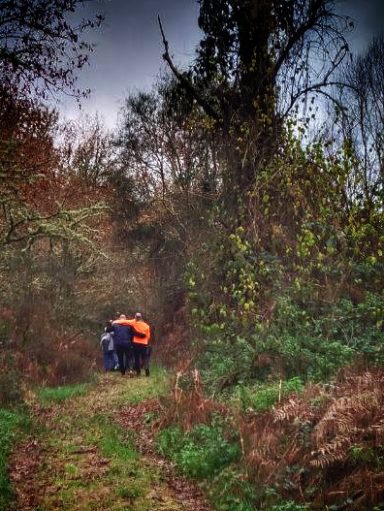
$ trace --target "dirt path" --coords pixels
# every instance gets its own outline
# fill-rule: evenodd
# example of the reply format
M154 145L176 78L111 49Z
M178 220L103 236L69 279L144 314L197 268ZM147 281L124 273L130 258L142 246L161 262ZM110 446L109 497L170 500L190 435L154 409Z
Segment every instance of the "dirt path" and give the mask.
M98 384L92 387L83 395L74 396L59 403L43 403L36 401L32 407L35 425L33 434L19 445L11 457L11 478L16 497L14 511L170 511L188 510L201 511L209 510L198 488L192 483L175 475L170 464L156 455L148 425L157 412L157 396L165 390L166 380L164 373L159 372L149 378L129 379L117 374L103 375Z

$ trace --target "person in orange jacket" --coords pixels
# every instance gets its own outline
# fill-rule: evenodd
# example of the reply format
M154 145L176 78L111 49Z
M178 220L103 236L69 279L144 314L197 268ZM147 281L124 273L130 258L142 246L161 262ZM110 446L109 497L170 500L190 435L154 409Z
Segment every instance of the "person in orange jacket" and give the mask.
M151 329L149 325L144 321L140 312L136 312L134 320L131 320L131 324L136 332L142 335L141 336L135 335L133 337L133 343L134 365L135 370L137 375L141 375L141 369L144 368L146 377L150 375L149 366L149 361L151 349L150 345L151 337Z

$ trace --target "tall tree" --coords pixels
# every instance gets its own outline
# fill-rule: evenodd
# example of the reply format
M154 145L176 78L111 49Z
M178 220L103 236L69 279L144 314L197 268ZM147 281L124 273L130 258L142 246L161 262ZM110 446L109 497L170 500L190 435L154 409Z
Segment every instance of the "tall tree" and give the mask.
M224 179L228 189L242 192L249 189L254 182L257 169L262 164L275 152L283 118L293 110L298 102L312 92L328 95L327 89L334 71L349 50L342 35L348 21L333 12L333 0L200 0L199 25L204 34L197 51L197 59L189 73L182 73L177 70L169 53L168 44L163 31L164 57L183 87L209 118L214 121L215 128L223 141L225 166Z
M343 71L345 86L340 87L340 97L343 105L342 128L343 136L349 143L356 156L356 172L351 176L350 191L355 198L359 196L368 204L373 202L377 199L382 200L384 181L384 36L382 35L373 40L366 52L353 60Z

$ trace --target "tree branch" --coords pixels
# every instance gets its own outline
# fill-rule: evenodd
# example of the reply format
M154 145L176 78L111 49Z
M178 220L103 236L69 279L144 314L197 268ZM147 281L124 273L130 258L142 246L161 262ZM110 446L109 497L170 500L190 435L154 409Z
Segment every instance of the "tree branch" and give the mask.
M188 79L181 73L178 70L175 66L170 56L169 51L169 46L168 42L165 37L161 21L160 16L158 16L158 21L162 37L162 41L164 46L165 51L162 56L163 58L168 64L171 70L178 80L184 89L191 94L196 101L201 107L208 116L214 119L217 123L222 124L222 121L219 114L196 90Z

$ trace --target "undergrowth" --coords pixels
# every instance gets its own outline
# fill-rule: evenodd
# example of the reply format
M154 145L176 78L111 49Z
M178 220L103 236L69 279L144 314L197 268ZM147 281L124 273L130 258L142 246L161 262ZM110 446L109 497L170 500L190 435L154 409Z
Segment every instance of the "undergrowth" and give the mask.
M232 407L241 411L252 411L261 412L269 409L291 394L303 391L304 387L304 382L298 377L294 377L288 380L273 381L266 383L260 383L252 385L237 385L229 392L224 393L224 398L229 398Z
M162 421L166 427L158 434L157 442L160 452L171 459L182 473L200 480L209 498L217 511L250 511L256 509L266 511L349 510L380 510L384 502L384 460L383 437L384 371L375 367L368 371L355 368L343 370L330 384L304 384L299 377L256 385L238 386L231 392L227 391L220 404L205 396L198 372L194 369L189 376L190 385L186 385L187 375L177 377L173 399L167 405L167 420Z
M6 511L9 507L10 500L12 496L12 491L10 485L8 470L8 459L11 449L20 435L23 428L28 424L28 420L25 414L20 412L0 409L0 511Z
M171 458L185 475L201 479L207 478L213 476L226 466L239 459L241 453L238 435L232 430L228 426L221 417L215 416L210 424L198 424L193 427L191 431L184 433L179 426L172 426L165 429L161 432L158 438L158 444L159 450L162 454Z

